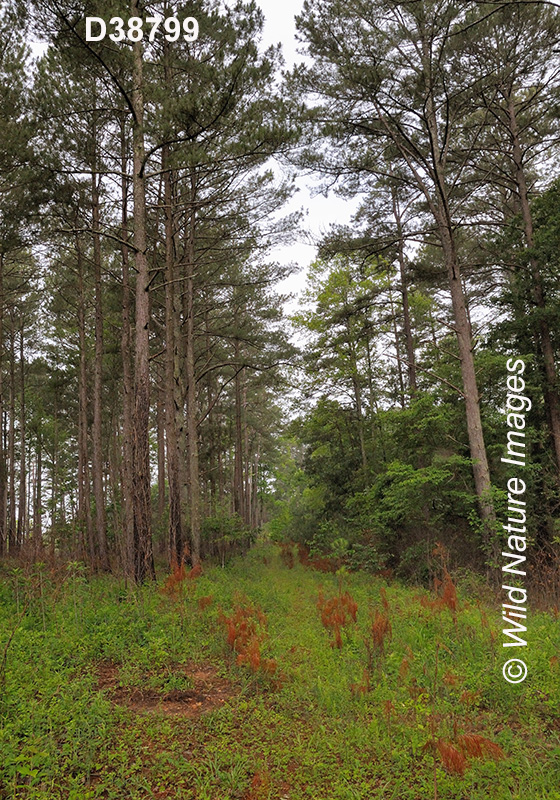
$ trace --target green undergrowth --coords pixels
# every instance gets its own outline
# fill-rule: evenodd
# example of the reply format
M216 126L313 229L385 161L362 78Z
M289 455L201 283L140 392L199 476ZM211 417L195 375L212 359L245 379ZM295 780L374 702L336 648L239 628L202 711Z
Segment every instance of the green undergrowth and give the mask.
M51 800L175 798L182 800L359 800L369 798L416 800L438 797L442 800L560 799L560 637L557 618L543 613L529 615L529 647L522 648L529 667L529 678L518 687L507 684L500 673L504 658L499 607L459 591L457 610L437 606L435 595L363 574L334 575L282 564L276 547L262 544L224 568L209 568L195 581L181 581L167 594L160 584L133 589L108 576L86 580L75 563L53 573L39 564L30 572L5 568L0 583L0 797ZM143 710L126 701L127 694L169 696L196 688L195 669L204 667L219 685L229 687L225 701L191 715L169 715L160 709ZM264 612L267 625L258 645L276 669L269 673L238 662L227 642L226 619L239 606ZM456 744L464 734L473 734L502 748L504 758L469 757L465 769L456 771L441 756L436 743ZM332 633L323 626L318 602L348 592L357 603L357 620L342 626L342 648L332 647ZM367 655L366 645L376 613L390 622L382 642ZM111 673L112 683L103 684L102 675Z

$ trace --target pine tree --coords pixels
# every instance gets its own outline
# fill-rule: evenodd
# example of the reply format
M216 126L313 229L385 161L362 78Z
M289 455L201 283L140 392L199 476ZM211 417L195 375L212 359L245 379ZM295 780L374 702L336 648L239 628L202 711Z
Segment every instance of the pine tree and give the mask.
M456 233L462 221L461 206L467 192L468 160L464 154L468 139L476 136L476 129L468 129L464 123L473 111L473 99L482 78L463 77L460 66L461 52L456 35L465 19L465 7L425 0L413 4L391 1L373 4L356 0L343 4L335 0L307 0L296 23L306 40L313 65L296 69L293 79L296 86L321 98L322 105L311 108L312 134L337 145L336 152L311 146L307 162L331 175L385 174L386 156L389 152L406 186L421 194L444 256L461 365L466 418L475 485L481 517L486 524L485 540L488 546L495 516L491 494L490 476L481 420L479 394L474 363L472 333L467 311Z

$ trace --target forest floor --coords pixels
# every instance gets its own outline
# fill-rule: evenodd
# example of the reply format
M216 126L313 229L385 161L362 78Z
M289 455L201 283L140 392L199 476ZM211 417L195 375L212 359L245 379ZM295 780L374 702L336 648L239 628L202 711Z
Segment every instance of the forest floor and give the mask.
M557 614L530 614L530 642L524 653L530 676L519 686L508 685L502 675L501 613L496 601L474 577L459 580L456 610L450 585L440 595L363 574L338 575L318 573L297 563L291 569L274 545L262 544L224 568L210 567L197 579L127 589L122 581L105 576L86 581L76 563L51 571L44 564L28 569L4 566L0 575L0 798L149 800L364 800L374 798L406 800L500 800L508 798L560 800L560 636Z

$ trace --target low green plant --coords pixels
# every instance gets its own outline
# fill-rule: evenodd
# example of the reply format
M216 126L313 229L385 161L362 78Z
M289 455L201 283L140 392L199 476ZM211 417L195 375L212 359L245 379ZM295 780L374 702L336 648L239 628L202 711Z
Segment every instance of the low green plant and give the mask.
M88 579L69 567L63 584L54 582L43 566L44 625L37 572L28 593L20 577L20 615L24 596L31 602L8 646L0 734L0 797L12 800L151 800L171 791L177 800L239 800L251 797L327 798L426 800L434 797L434 769L440 800L512 800L556 800L560 752L555 724L560 714L560 644L557 622L552 614L533 612L532 623L537 646L531 652L531 682L518 691L504 682L492 637L500 636L501 612L490 594L478 602L468 581L457 581L455 610L434 605L444 594L412 588L362 572L345 572L343 587L358 606L357 619L345 628L342 648L331 647L316 606L320 591L328 599L340 593L340 575L282 564L278 547L262 542L244 557L232 557L225 567L206 565L195 591L173 602L160 591L162 585L123 589L123 583L107 575ZM218 609L234 609L241 594L266 616L266 657L277 661L283 674L280 682L259 680L226 649ZM13 577L5 572L0 582L0 650L6 646L18 616ZM161 696L183 693L188 713L168 715L162 707L143 712L127 703L127 697L143 694ZM365 692L350 689L364 684L367 659L364 636L372 640L372 669ZM466 758L463 774L451 769L452 747ZM506 759L489 760L488 741L503 749ZM197 599L211 596L214 600L201 612ZM388 616L392 635L381 620ZM487 755L475 758L479 745Z

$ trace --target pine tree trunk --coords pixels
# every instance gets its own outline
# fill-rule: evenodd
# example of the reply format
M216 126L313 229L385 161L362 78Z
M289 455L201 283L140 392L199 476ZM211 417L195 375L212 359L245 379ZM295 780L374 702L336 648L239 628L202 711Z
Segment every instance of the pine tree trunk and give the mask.
M217 510L216 503L216 486L218 467L216 455L219 449L220 445L218 438L218 431L214 426L214 414L213 405L214 401L212 372L209 372L206 378L207 384L206 388L208 409L207 426L208 433L207 454L207 484L205 502L206 500L206 513L211 515L215 514ZM205 332L206 359L209 364L211 360L211 345L208 309L206 308L204 316Z
M125 125L125 118L123 113L120 122L121 171L121 239L122 287L121 314L122 318L121 349L123 373L122 473L122 510L124 572L127 578L134 579L135 574L134 563L134 517L133 494L133 413L134 387L131 354L131 300L128 237L128 198L127 155Z
M243 423L242 390L241 382L242 370L239 369L240 351L240 347L239 340L236 339L234 352L236 373L235 380L235 439L234 462L234 509L236 513L243 518L245 517L245 497L243 475L244 468L243 461Z
M93 253L95 292L95 345L93 399L92 454L92 470L95 505L95 532L99 562L99 568L103 571L110 571L108 550L104 484L104 476L102 414L103 362L103 313L100 226L99 193L97 164L94 163L91 178Z
M429 91L425 106L426 121L431 144L433 177L436 188L436 197L427 197L436 223L446 265L461 367L467 429L476 495L483 527L483 543L487 552L490 548L495 520L495 513L491 491L491 481L482 427L479 396L474 363L472 333L468 317L459 264L457 256L447 193L445 167L439 147L439 138L437 118L433 97ZM429 46L426 39L423 43L426 78L431 75L429 60Z
M24 334L24 323L22 315L20 333L20 463L18 509L17 532L17 546L20 547L24 544L27 522L26 516L27 504L27 486L26 451L25 386Z
M458 262L450 226L442 223L439 230L448 273L454 319L454 325L458 343L462 377L467 427L475 487L481 518L486 525L485 536L485 544L489 545L492 523L496 519L491 494L491 483L481 420L479 396L474 363L472 337Z
M368 467L365 439L362 394L362 390L360 384L358 374L358 359L356 349L356 339L351 321L351 316L346 316L346 327L351 363L351 381L354 394L358 432L362 465L364 472Z
M8 549L10 555L14 555L16 548L16 518L15 467L15 397L16 393L15 380L15 338L13 312L11 312L10 349L10 407L9 411L10 417L8 437L9 481L9 501L8 524Z
M0 252L0 557L5 554L7 545L6 506L6 469L4 449L4 404L3 391L4 387L3 380L3 349L4 295L4 284L3 280L4 258L2 252Z
M260 439L257 439L257 446L254 458L253 485L253 506L252 517L254 529L260 529L261 521L259 511L259 476L260 454Z
M243 461L245 465L245 479L244 502L244 521L247 526L251 527L251 464L249 442L249 427L247 421L247 388L245 384L243 387L242 399L243 419L242 417L243 429L243 450L244 456Z
M190 211L187 232L186 269L185 290L186 318L185 353L185 374L187 386L187 419L188 467L190 507L190 522L191 556L193 567L200 563L200 531L201 527L199 461L198 447L197 394L195 366L194 336L195 332L194 317L194 268L196 216L195 204L196 186L194 174L191 174Z
M403 326L406 346L408 383L411 395L415 394L417 390L416 377L416 370L414 340L412 332L412 327L410 313L408 289L404 252L404 240L402 226L402 221L397 194L393 187L392 192L393 213L397 228L398 242L398 254L400 285L400 289L402 298L403 314Z
M531 254L529 261L531 269L533 296L534 302L539 311L535 334L540 345L543 362L544 372L543 389L548 423L556 460L557 480L560 484L560 400L558 391L554 349L549 325L545 317L546 303L542 277L537 259ZM530 206L517 120L513 97L510 96L508 107L515 173L515 177L521 208L526 246L531 250L534 246L534 233L532 215Z
M49 550L50 558L51 562L54 563L56 551L56 536L57 514L58 480L58 403L57 396L55 393L53 408L53 437L51 466L51 520Z
M134 569L136 582L141 583L147 579L155 579L151 526L151 496L149 434L150 396L149 349L149 274L147 258L147 224L144 161L145 157L144 136L143 62L142 40L133 43L133 81L132 96L133 118L133 185L134 219L133 225L136 269L135 338L135 379L133 483L134 489ZM139 0L131 0L131 16L141 16Z
M34 487L33 516L33 549L35 557L39 557L42 547L42 422L40 419L37 430L36 453L36 469ZM80 480L78 473L78 481Z
M79 415L78 438L78 508L77 517L79 533L81 541L82 558L88 558L91 569L95 570L97 566L97 560L94 533L91 515L88 440L88 398L86 332L85 309L86 305L83 269L83 258L78 237L76 237L76 249L78 273L78 314L79 362L78 391L78 411Z
M399 338L399 334L392 292L391 288L389 286L389 297L391 312L391 316L393 328L393 333L395 344L399 390L400 403L402 408L406 407L404 378L402 364L401 352Z
M165 512L166 498L166 487L165 480L166 464L165 441L165 385L163 379L159 385L157 396L156 415L157 451L157 486L158 494L157 507L158 523L163 517Z
M176 299L172 180L169 162L169 148L166 144L162 150L162 167L164 186L165 226L165 345L165 409L166 417L165 421L167 456L167 468L169 503L168 555L170 565L180 562L183 556L183 542L181 496L181 481L179 467L179 436L176 426L176 417L179 411L178 400L182 409L182 399L176 395L176 359L176 335L180 336L180 330L176 331Z

